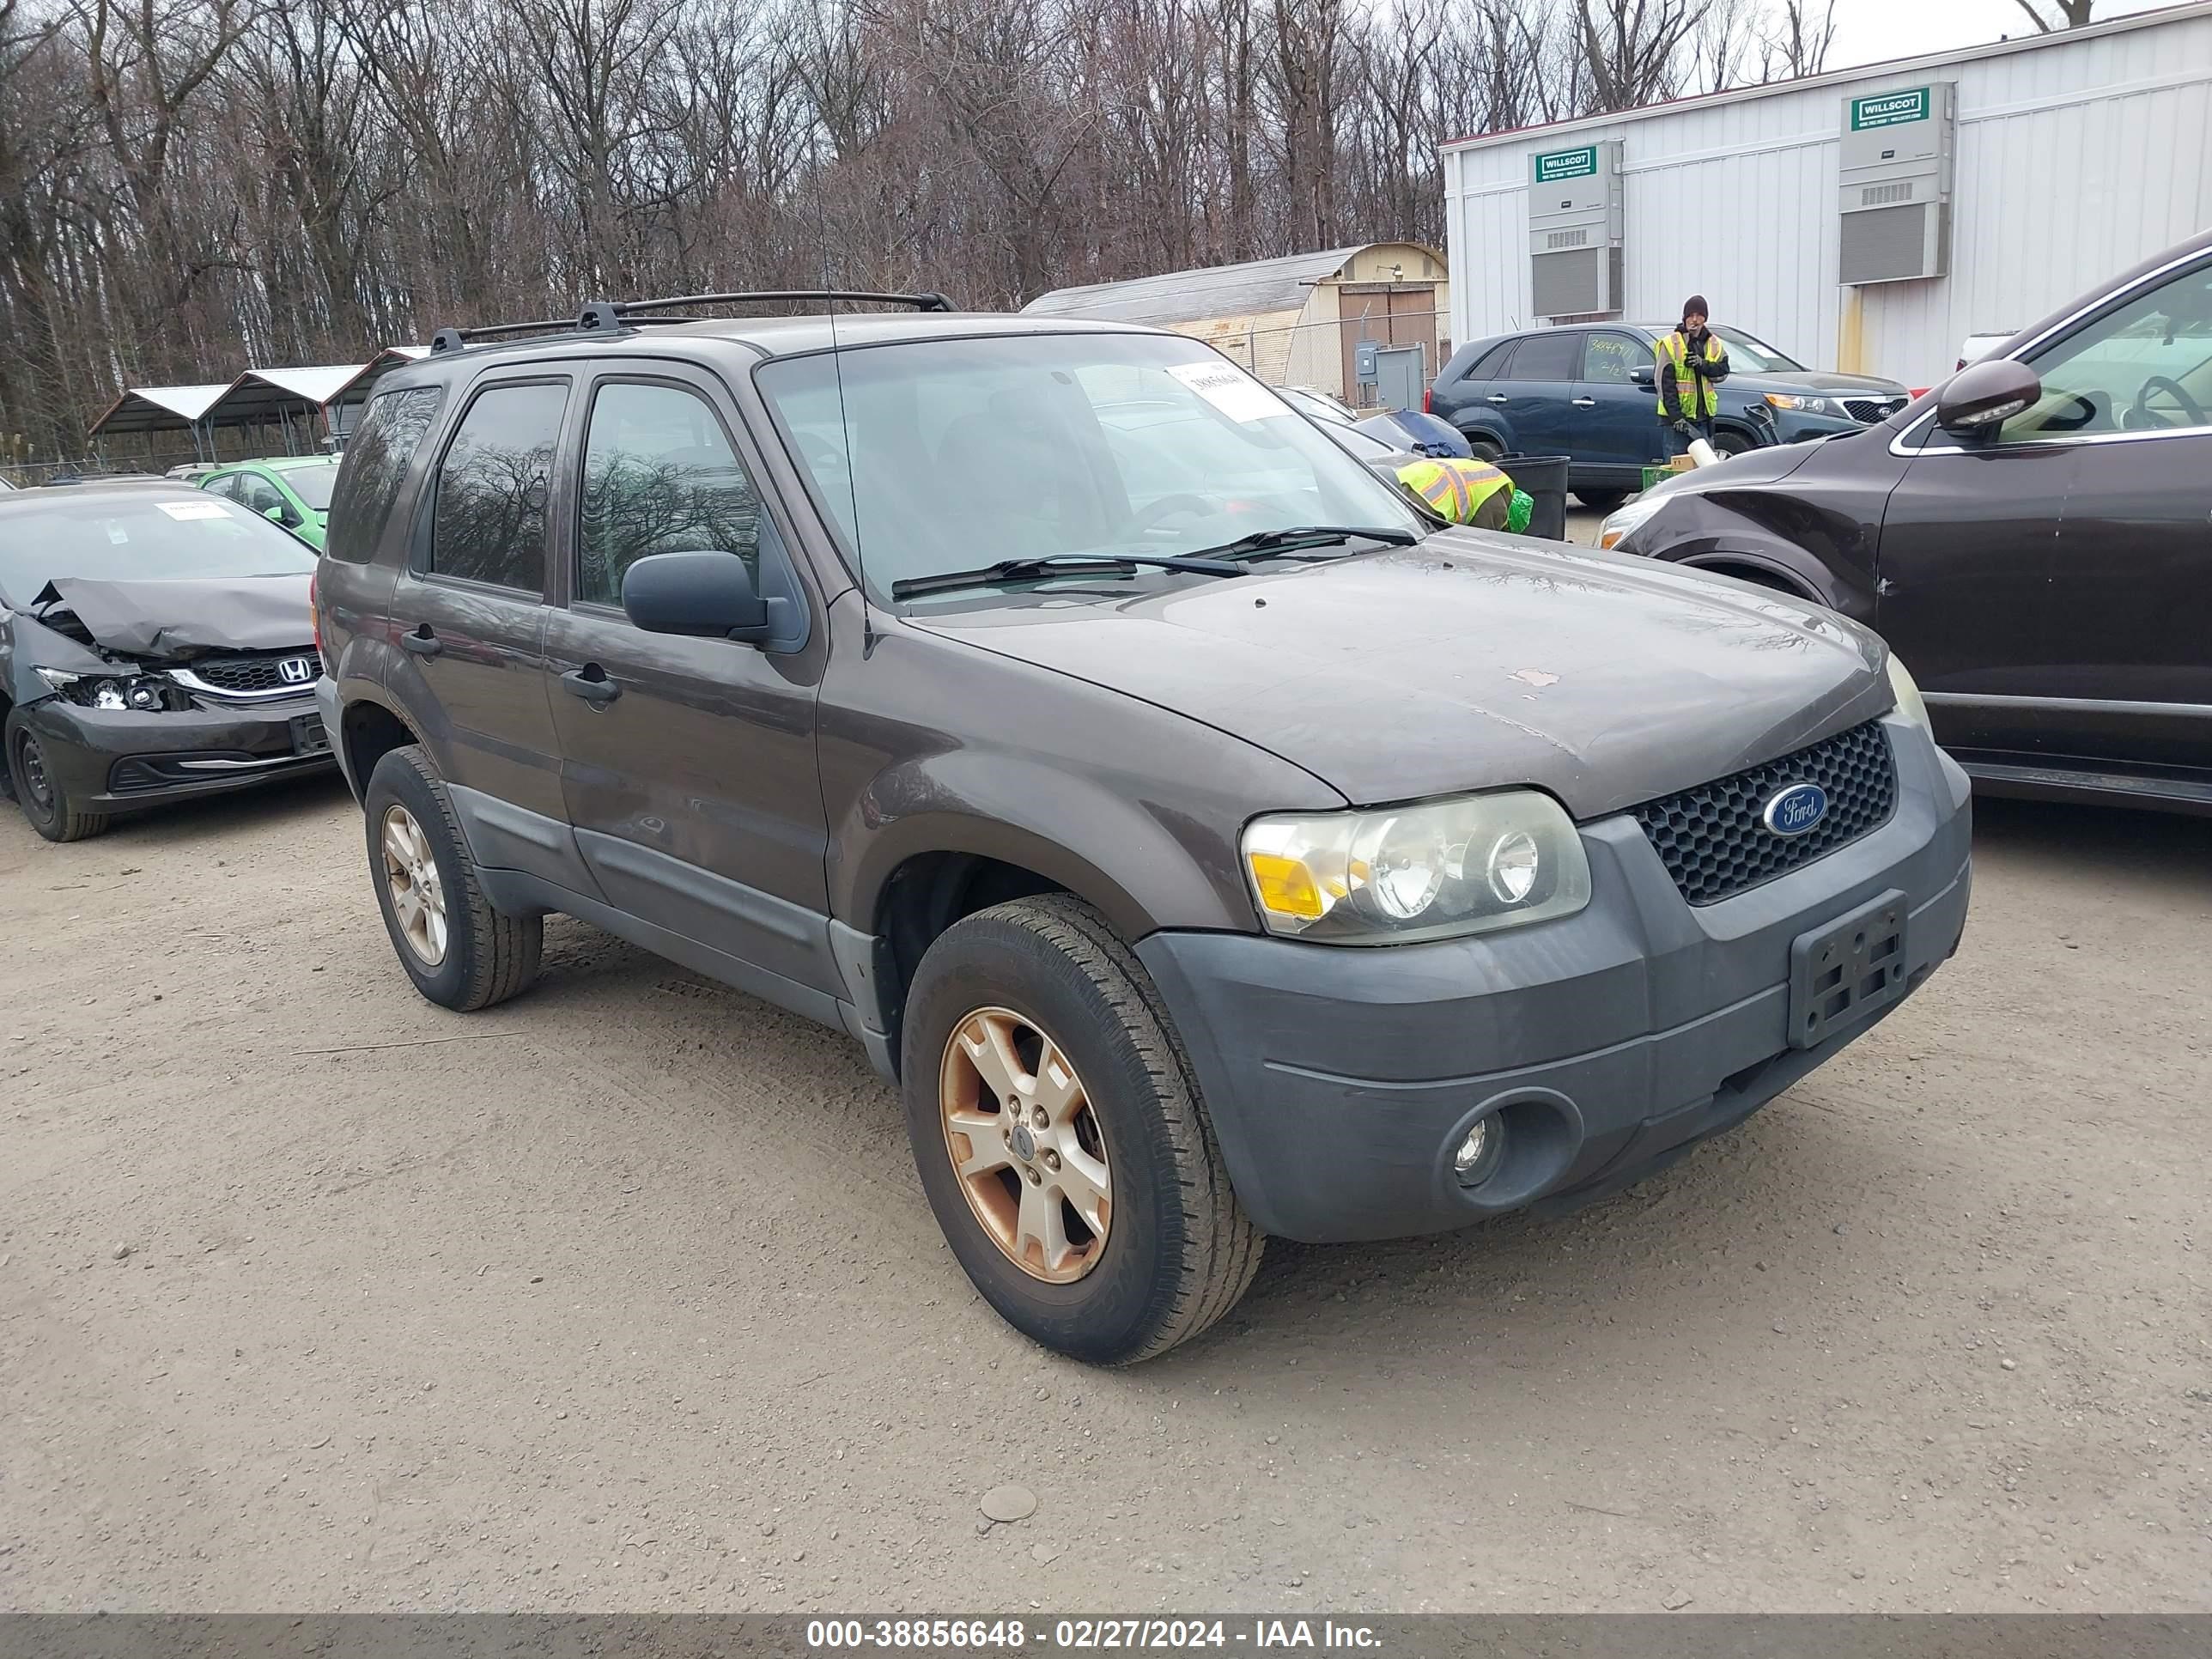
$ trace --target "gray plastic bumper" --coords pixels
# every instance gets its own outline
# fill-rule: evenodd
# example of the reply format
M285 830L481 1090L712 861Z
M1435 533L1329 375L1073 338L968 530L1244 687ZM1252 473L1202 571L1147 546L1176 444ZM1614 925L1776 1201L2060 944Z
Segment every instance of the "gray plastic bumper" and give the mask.
M1703 908L1687 904L1633 819L1622 816L1585 826L1594 898L1578 916L1466 940L1358 951L1249 935L1159 933L1137 948L1164 994L1192 1059L1239 1198L1259 1226L1313 1243L1387 1237L1452 1229L1514 1208L1564 1212L1621 1188L1746 1117L1887 1014L1896 999L1830 1027L1809 1048L1791 1045L1793 945L1858 912L1905 915L1901 989L1909 994L1958 948L1969 898L1971 818L1966 777L1916 728L1891 722L1900 793L1896 813L1881 829L1762 886ZM1489 1115L1504 1131L1503 1159L1477 1188L1462 1188L1452 1172L1451 1156L1475 1118Z

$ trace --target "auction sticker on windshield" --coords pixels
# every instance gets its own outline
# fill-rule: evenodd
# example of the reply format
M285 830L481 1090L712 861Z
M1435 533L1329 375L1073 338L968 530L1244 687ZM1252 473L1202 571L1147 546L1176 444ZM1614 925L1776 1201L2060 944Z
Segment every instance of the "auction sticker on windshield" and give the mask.
M164 501L157 504L172 520L188 520L223 518L227 515L221 503L211 500L201 501Z
M1285 413L1284 406L1267 389L1231 363L1216 362L1169 366L1167 372L1231 418L1244 423Z

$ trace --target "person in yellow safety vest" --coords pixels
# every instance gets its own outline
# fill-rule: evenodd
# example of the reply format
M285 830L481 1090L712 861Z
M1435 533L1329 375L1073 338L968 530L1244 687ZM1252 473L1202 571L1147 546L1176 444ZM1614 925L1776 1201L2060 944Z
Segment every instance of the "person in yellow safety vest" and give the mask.
M1718 403L1717 386L1730 373L1726 350L1719 337L1708 329L1708 307L1703 295L1693 295L1685 303L1680 325L1656 343L1658 411L1666 459L1686 453L1690 441L1700 436L1710 441L1713 434L1713 416Z
M1519 532L1527 529L1533 507L1532 498L1516 489L1504 471L1480 460L1450 458L1412 461L1397 469L1398 480L1450 523Z

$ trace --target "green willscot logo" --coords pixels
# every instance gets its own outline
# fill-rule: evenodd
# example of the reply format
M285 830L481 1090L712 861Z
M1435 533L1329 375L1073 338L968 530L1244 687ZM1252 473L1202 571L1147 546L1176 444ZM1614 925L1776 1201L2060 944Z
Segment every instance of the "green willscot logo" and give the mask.
M1854 100L1851 106L1851 125L1853 131L1863 131L1928 119L1930 112L1929 88L1924 88Z
M1567 151L1538 155L1534 158L1534 180L1540 184L1595 175L1598 170L1597 149L1594 145Z

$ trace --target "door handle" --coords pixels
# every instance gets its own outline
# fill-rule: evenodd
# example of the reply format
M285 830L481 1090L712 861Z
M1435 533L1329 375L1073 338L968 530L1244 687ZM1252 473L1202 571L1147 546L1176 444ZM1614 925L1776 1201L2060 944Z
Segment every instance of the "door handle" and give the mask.
M579 669L566 672L560 677L564 686L570 693L596 707L605 707L620 696L621 689L618 684L607 677L599 664L590 663Z
M1572 406L1579 408L1591 408L1595 406L1597 401L1593 398L1583 397L1575 398L1571 400Z
M1488 395L1486 401L1492 404L1502 404L1510 401L1506 394L1493 393Z
M438 638L426 622L413 631L401 635L399 643L410 653L426 659L435 657L442 651L443 642Z

